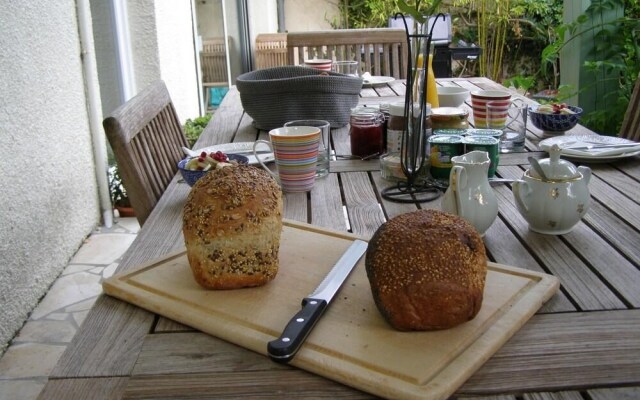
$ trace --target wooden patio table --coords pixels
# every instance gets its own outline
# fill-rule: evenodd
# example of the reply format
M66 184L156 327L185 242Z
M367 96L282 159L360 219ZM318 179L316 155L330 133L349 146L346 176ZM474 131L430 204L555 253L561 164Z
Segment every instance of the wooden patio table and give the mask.
M491 261L556 275L562 288L492 357L455 393L456 398L527 399L640 399L640 156L612 163L590 164L593 174L589 186L592 198L590 210L572 232L558 237L531 232L516 208L509 184L494 186L499 203L499 216L483 238ZM293 367L277 364L265 357L103 294L97 301L52 373L40 399L184 398L373 398L374 396ZM369 237L388 218L420 208L439 208L440 200L418 205L394 203L381 199L380 190L390 184L381 178L378 161L332 160L330 175L317 181L311 193L285 195L285 218ZM176 176L120 263L119 273L183 248L181 211L190 188ZM203 147L221 143L252 141L269 135L252 127L252 119L244 113L237 90L231 89L195 147ZM527 152L501 155L498 176L517 179L529 165L526 156L547 157L536 149L542 133L530 125L526 144ZM362 89L361 102L367 104L402 100L405 87L401 80L384 86ZM485 78L438 79L439 85L456 85L471 89L497 89L501 86ZM337 154L349 154L348 126L331 131ZM592 132L579 125L567 134ZM348 214L348 226L343 210Z

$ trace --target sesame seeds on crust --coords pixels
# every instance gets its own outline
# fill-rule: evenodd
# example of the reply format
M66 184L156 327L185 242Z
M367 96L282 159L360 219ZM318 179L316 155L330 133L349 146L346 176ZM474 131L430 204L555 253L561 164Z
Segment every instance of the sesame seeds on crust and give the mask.
M230 289L259 286L265 284L276 277L278 269L278 253L282 228L282 194L278 185L270 175L261 169L242 165L210 171L192 187L183 210L183 231L190 267L197 282L202 286L209 289Z
M387 321L397 329L406 330L440 329L457 325L474 317L481 306L487 269L487 260L484 245L478 232L468 223L458 216L434 210L420 210L396 217L381 226L372 237L366 254L365 265L373 296L380 311Z
M258 226L265 218L275 215L280 216L282 212L282 201L280 195L280 188L272 177L264 171L250 166L241 165L212 171L196 182L189 195L183 211L183 225L185 232L194 232L202 240L213 237L240 233L252 226Z

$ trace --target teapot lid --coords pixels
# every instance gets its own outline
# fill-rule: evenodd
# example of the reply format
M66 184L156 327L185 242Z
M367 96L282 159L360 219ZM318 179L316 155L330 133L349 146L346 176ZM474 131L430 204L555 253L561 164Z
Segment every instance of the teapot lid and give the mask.
M576 166L567 160L560 159L561 149L556 143L549 150L550 157L545 159L537 160L543 170L547 178L551 180L562 180L571 179L581 176ZM538 178L542 178L532 167L529 171L529 175Z

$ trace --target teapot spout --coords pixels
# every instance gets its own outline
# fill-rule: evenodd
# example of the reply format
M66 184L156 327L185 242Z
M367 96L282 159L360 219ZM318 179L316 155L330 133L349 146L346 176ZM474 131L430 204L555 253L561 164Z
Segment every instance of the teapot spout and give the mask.
M586 186L589 182L591 177L591 172L592 172L590 168L586 166L579 166L577 169L582 175Z

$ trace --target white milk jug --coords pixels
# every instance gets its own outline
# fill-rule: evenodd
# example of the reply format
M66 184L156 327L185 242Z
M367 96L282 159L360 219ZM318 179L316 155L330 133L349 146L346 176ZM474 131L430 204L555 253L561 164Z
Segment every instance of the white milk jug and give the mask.
M488 181L488 171L490 164L490 159L486 151L473 151L463 155L452 157L453 166L449 177L449 186L442 199L441 206L442 210L462 217L474 226L482 236L490 226L491 226L498 214L498 204L495 194Z

